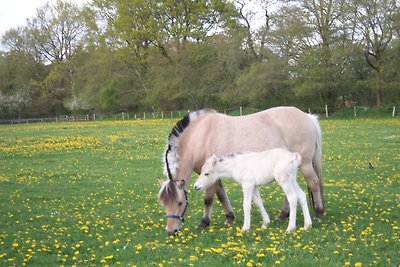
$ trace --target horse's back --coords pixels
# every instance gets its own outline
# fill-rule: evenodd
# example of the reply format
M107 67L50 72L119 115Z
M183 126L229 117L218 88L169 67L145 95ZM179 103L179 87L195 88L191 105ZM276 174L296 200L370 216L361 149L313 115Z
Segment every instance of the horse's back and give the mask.
M267 110L252 114L243 116L230 116L220 113L208 113L203 115L187 127L181 138L180 155L185 158L190 158L193 164L195 171L199 171L207 158L214 154L218 155L222 155L227 153L240 151L245 152L259 152L274 148L282 148L299 153L303 159L311 160L314 152L316 135L314 124L307 114L294 107L275 107Z

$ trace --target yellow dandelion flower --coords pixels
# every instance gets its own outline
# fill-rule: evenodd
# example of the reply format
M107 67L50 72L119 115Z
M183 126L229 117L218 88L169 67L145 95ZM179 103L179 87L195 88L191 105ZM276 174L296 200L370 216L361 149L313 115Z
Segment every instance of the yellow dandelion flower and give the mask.
M198 259L198 257L193 255L191 255L189 259L191 260L189 261L194 261Z

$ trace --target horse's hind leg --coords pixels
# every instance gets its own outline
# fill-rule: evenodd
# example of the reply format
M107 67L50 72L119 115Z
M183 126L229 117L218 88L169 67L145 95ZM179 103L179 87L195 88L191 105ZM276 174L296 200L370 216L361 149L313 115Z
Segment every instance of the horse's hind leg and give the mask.
M324 213L324 209L322 192L321 187L322 189L322 184L321 180L317 175L313 168L311 163L305 163L305 162L301 164L300 168L307 182L309 190L311 191L314 211L315 211L314 217L318 220L322 219L322 217Z
M222 205L225 213L226 218L225 225L232 225L235 217L234 214L232 207L222 183L220 179L217 183L218 185L216 193L218 198Z

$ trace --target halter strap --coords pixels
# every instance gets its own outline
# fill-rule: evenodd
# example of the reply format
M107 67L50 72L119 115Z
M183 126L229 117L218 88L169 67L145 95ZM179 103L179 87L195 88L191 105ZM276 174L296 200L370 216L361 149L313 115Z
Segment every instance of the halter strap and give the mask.
M185 212L186 214L187 208L189 205L187 194L187 192L185 188L184 189L183 188L185 197L186 201L186 205L185 208L180 216L178 215L168 215L167 213L166 218L176 219L182 222L183 223L185 221L184 216Z

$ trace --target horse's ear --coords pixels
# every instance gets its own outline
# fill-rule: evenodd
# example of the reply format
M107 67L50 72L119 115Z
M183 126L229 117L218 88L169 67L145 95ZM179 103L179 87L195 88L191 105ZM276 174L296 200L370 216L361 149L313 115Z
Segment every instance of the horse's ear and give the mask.
M155 178L157 179L161 187L164 183L164 182L160 177Z
M178 184L179 187L182 188L185 186L185 180L182 179Z

